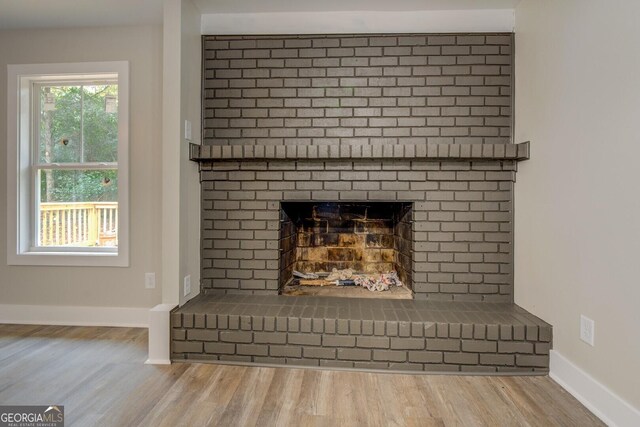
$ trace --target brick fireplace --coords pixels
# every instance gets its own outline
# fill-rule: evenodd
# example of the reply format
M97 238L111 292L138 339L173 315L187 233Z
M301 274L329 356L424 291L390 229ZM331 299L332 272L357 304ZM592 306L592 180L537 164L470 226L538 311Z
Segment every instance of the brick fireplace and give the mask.
M177 311L172 318L173 359L427 371L520 372L547 372L551 327L513 304L513 193L518 161L529 159L529 144L511 144L511 34L504 34L203 37L203 145L191 146L191 159L199 162L202 191L202 254L201 295ZM329 272L335 267L374 273L396 270L413 301L373 300L282 295L295 269L306 273Z

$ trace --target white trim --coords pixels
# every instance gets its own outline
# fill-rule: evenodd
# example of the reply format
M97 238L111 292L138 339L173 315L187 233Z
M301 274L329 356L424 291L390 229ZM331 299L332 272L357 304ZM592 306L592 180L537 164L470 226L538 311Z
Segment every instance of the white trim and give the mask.
M162 140L161 147L162 153L161 168L162 172L161 183L162 188L161 207L161 254L162 302L178 304L180 300L180 270L181 260L180 253L183 239L180 233L181 179L181 148L183 144L181 137L181 89L183 78L181 74L183 61L182 54L182 5L181 0L165 0L164 5L163 38L163 67L162 78L163 82L162 101Z
M171 360L169 359L147 359L144 363L144 364L153 365L169 365L171 364Z
M174 304L159 304L149 310L148 358L145 364L170 364L170 354L171 334L170 317L171 311L177 306Z
M640 410L631 405L595 379L557 351L551 349L550 356L550 377L559 384L606 424L613 427L634 427L640 425Z
M355 11L333 12L291 12L202 14L201 33L209 35L282 34L338 34L361 33L424 33L487 32L514 32L515 16L513 9L485 9L483 10L441 10L419 11Z
M129 267L129 73L129 61L112 61L108 62L8 65L7 98L7 264L14 265L79 266L98 266ZM32 218L31 200L33 196L32 191L20 187L29 187L29 171L31 167L30 151L25 148L28 144L29 136L24 134L30 130L30 111L26 106L30 104L30 84L35 81L52 78L69 79L93 78L99 74L118 74L118 113L119 117L118 168L118 252L109 254L78 250L71 255L65 251L39 252L31 251L30 239Z
M123 327L142 327L147 328L149 324L149 308L127 307L62 306L0 304L0 323L11 324L63 325L76 326L100 326Z

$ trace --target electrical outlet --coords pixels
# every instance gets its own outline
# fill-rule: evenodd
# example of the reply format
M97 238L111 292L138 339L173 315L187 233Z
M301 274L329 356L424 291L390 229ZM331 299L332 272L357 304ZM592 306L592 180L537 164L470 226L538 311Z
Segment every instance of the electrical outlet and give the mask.
M183 295L186 296L190 294L191 292L191 279L190 275L188 275L184 277L183 284Z
M580 339L593 347L594 345L595 322L591 319L581 314L580 319Z
M145 288L148 289L154 289L156 285L156 280L155 273L145 273Z

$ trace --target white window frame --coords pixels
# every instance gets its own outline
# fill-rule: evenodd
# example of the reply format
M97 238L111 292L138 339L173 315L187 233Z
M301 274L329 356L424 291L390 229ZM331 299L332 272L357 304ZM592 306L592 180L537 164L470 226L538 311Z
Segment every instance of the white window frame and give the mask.
M128 61L98 62L51 64L8 65L7 140L7 264L12 265L77 266L102 266L129 267L129 161L129 65ZM46 248L34 246L36 198L32 162L34 145L32 141L34 106L32 89L38 82L52 80L74 81L98 78L117 75L118 89L118 249L111 248Z

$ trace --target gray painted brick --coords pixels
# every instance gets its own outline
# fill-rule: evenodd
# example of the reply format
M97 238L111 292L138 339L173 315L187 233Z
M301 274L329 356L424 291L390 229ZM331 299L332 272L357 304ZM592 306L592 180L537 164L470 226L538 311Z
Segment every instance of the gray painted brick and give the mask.
M387 337L357 337L356 346L364 348L389 348L390 344L390 339Z
M480 354L480 363L486 365L492 365L513 366L515 361L514 355L498 354Z
M349 321L345 319L338 319L337 324L337 330L338 334L342 334L344 335L349 333Z
M360 335L362 333L361 330L361 321L359 320L350 320L349 323L349 330L350 334Z
M551 341L551 328L547 327L540 327L539 332L539 340L542 341L547 342Z
M444 352L444 362L448 364L474 365L477 365L479 361L479 355L475 353L450 353Z
M551 351L551 344L547 342L541 343L537 342L539 343L535 343L535 353L538 354L549 355L550 349Z
M279 332L274 333L264 332L261 333L257 331L254 335L254 342L258 344L260 343L277 344L282 344L286 343L287 338L287 334Z
M356 343L356 338L353 336L343 336L325 335L322 339L322 345L326 346L335 347L354 347Z
M238 344L236 350L237 354L241 355L264 356L268 355L268 346L252 344Z
M425 339L409 338L391 338L390 348L396 350L420 350L425 348Z
M171 336L172 340L181 341L187 340L186 339L186 330L176 329L172 329L172 333Z
M302 334L290 333L288 336L288 341L290 344L301 345L314 345L318 346L321 345L321 335L311 334Z
M202 353L203 349L203 342L178 341L174 341L173 346L173 351L177 353Z
M366 319L362 321L362 334L365 335L373 335L373 329L374 325L373 320L370 320Z
M541 355L528 355L516 354L516 363L518 366L537 367L548 368L548 357Z
M182 319L181 326L182 326L186 328L192 328L194 325L193 320L194 318L192 314L184 314L182 315Z
M418 97L427 96L430 102L449 104L452 101L446 98L431 98L440 94L437 85L450 85L443 88L443 94L460 96L459 105L479 103L473 113L479 117L497 117L502 111L493 109L492 104L503 105L509 110L510 96L502 97L491 91L481 92L476 90L490 85L502 85L509 90L511 67L499 65L510 63L510 41L502 46L505 49L502 55L500 45L490 45L489 40L505 40L510 36L457 36L462 40L486 40L483 45L455 45L456 36L358 37L343 36L326 40L325 38L297 39L293 38L274 39L258 37L236 41L243 45L255 45L256 48L242 50L229 48L236 40L219 40L222 36L206 36L204 43L215 47L205 51L206 86L217 90L205 90L205 144L231 144L234 138L245 143L259 143L256 141L244 141L243 133L230 132L218 141L212 140L215 130L226 130L217 126L224 123L215 120L231 116L239 119L232 124L237 126L253 126L253 116L248 108L283 108L285 105L294 107L294 110L270 110L267 114L273 117L323 117L306 114L309 103L294 104L298 100L310 99L309 96L323 97L325 92L334 87L341 90L355 89L353 92L339 95L373 97L369 105L396 107L402 102L406 105L424 105ZM475 129L479 133L480 142L495 135L510 135L509 122L496 123L488 122L476 126L487 127L488 130ZM417 133L425 130L420 127L424 118L417 116L429 110L415 110L411 121L404 122ZM278 142L287 144L297 137L285 132ZM412 92L405 92L402 85L417 85ZM423 86L423 77L403 77L413 73L414 76L427 75L426 86ZM462 108L460 111L464 115L468 114L468 107L450 107L447 108ZM446 73L465 73L454 77L441 76ZM379 46L367 46L368 43L377 43L377 39L385 43ZM396 95L415 97L395 101ZM312 47L293 48L296 44L306 45L311 42ZM373 113L378 115L369 115L373 120L383 112ZM274 46L269 51L259 46ZM326 93L327 96L338 96L339 93ZM337 125L348 128L349 122ZM397 56L381 56L382 55L400 55L400 66ZM443 108L442 115L452 112ZM469 84L474 92L468 94ZM480 73L477 77L466 73ZM269 69L271 69L271 78L267 78ZM239 96L260 98L246 98L246 101ZM402 40L411 40L403 45ZM345 98L345 104L352 100ZM431 135L436 138L440 132ZM366 106L366 103L353 104Z
M541 327L528 323L526 327L520 324L498 326L487 323L466 324L442 322L388 321L379 323L352 319L355 333L380 331L384 336L324 335L321 340L295 347L292 342L301 342L310 337L320 337L320 334L302 334L274 332L261 332L262 328L295 330L304 322L304 330L313 330L314 320L307 318L291 317L292 311L284 306L271 312L274 316L256 316L251 313L238 315L230 314L204 316L200 314L172 315L173 358L208 360L213 359L285 364L359 367L398 370L440 370L474 372L488 372L508 369L518 372L537 370L547 373L550 342L536 341L550 336L549 326ZM253 333L254 342L237 343L238 337L232 342L221 342L181 341L185 338L206 338L201 333L211 333L214 338L218 328L232 327L236 330L221 330L220 335L227 337L232 333ZM352 348L355 344L372 346L383 341L386 348ZM326 323L337 325L337 320L314 318L321 321L324 329L331 330ZM331 316L330 311L313 308L316 316ZM502 331L513 331L518 339L530 339L534 341L509 341L513 336ZM268 345L272 342L282 343L285 336L293 337L287 345ZM421 334L428 335L426 349L422 338L415 338L416 332ZM191 319L189 329L182 328L183 318ZM391 337L395 332L407 337ZM206 329L202 327L202 319L206 319ZM246 331L237 331L243 327L251 328ZM331 360L343 362L332 365Z
M189 329L187 332L187 339L191 341L218 341L218 330L198 329Z
M426 346L427 350L455 351L459 351L460 347L460 340L456 339L427 339Z
M214 354L235 354L235 349L236 345L227 343L204 343L204 349L205 353Z
M252 204L277 202L282 198L295 199L303 198L359 200L369 196L379 200L400 199L419 200L426 196L432 203L428 212L429 225L417 225L416 245L427 241L429 231L436 242L436 247L425 247L427 251L442 251L447 254L494 255L508 254L511 250L510 205L500 203L509 201L512 187L505 187L505 194L495 192L497 183L512 185L513 171L496 169L499 164L462 163L384 164L384 168L393 171L391 176L380 175L380 182L372 181L367 171L380 171L382 164L348 163L333 170L323 163L299 164L282 162L268 165L254 161L251 165L223 164L208 165L202 176L209 195L222 200L205 200L205 205L215 210L216 217L205 218L204 228L219 232L203 242L203 249L216 249L202 265L215 265L207 277L216 279L203 281L203 288L238 288L252 292L268 289L277 290L276 277L277 265L267 273L262 271L276 255L265 250L277 250L278 246L247 246L253 238L272 244L277 237L277 229L262 229L265 218L251 218L235 212L239 209L249 209ZM480 99L501 96L490 85L511 84L500 75L486 78L489 86L475 76L442 77L443 72L495 72L497 64L467 62L452 66L447 65L453 52L470 50L468 45L438 44L439 36L418 36L407 38L413 43L399 46L412 46L412 55L443 55L442 61L427 61L398 65L397 59L390 56L371 66L372 57L342 58L361 62L326 61L324 65L333 64L335 74L329 76L326 69L300 68L301 76L296 75L298 68L273 68L272 78L256 83L274 89L284 89L285 81L294 86L321 85L326 87L300 88L292 98L235 98L237 91L220 92L215 95L230 95L227 99L204 99L205 111L222 114L209 123L215 127L231 126L259 126L245 128L246 132L261 131L243 143L268 143L287 144L289 148L256 146L256 153L268 151L283 158L298 153L296 147L300 134L289 141L290 125L299 126L298 132L309 132L307 143L341 142L327 136L325 129L336 135L356 135L357 125L363 121L393 119L393 123L411 127L411 137L423 135L420 141L429 142L431 137L440 138L438 127L478 127L486 123L490 133L511 123L508 116L501 116L500 105L472 105ZM426 283L427 273L458 273L450 280L477 281L479 276L460 274L475 273L482 278L477 287L467 287L465 283L442 282L441 289L447 292L472 292L468 297L491 298L497 289L509 296L512 277L508 259L498 275L488 259L475 261L476 265L465 266L463 261L427 260L426 253L415 252L416 273L424 273L424 282L416 281L414 289L433 292L433 286ZM402 130L379 127L359 129L372 133L362 133L359 142L385 142L374 150L382 157L395 152L380 135L392 135L394 144L404 140ZM229 68L230 61L210 62L218 74L216 79L242 78L252 81L269 77L257 69L245 68L241 74ZM306 58L258 59L256 67L311 67L322 63ZM451 96L465 105L426 107L419 97L443 95L445 104ZM400 85L422 83L422 77L412 81L404 77L408 65L415 76L427 76L426 89L437 89L433 92L414 90L408 92ZM491 45L473 45L470 52L475 55L499 55ZM341 101L357 97L366 103L349 105L331 104L325 95ZM463 145L451 147L447 152L463 154L477 148ZM268 96L270 93L247 87L240 95ZM424 119L437 128L435 134L428 134L420 125ZM365 82L370 86L343 88L331 85L345 83L357 85ZM313 129L312 117L329 127ZM415 154L428 154L425 145L415 147ZM226 275L223 268L234 269L237 264L242 269ZM277 49L290 49L284 41L299 39L285 38ZM369 39L362 37L363 42L349 47L366 47ZM335 175L308 175L311 170L325 174L339 172ZM258 37L253 40L258 45L269 40ZM327 147L309 147L309 153L319 148L329 152ZM333 39L351 43L351 37ZM492 182L470 180L489 178L497 180ZM306 45L314 38L299 40ZM403 104L395 96L404 95ZM442 88L428 85L449 84ZM399 39L386 35L384 40ZM313 108L312 96L319 107ZM478 211L466 212L467 206ZM353 153L363 153L359 146ZM358 75L364 69L372 72ZM437 224L436 221L457 221ZM406 117L408 107L412 117ZM332 48L327 46L317 47L313 49ZM487 47L483 53L477 49ZM236 143L227 139L223 143ZM433 139L443 143L446 139ZM212 180L217 181L215 191ZM476 191L486 191L485 196ZM488 65L495 68L479 68ZM448 239L453 233L454 241Z
M488 353L495 353L497 350L497 343L489 341L476 341L462 340L462 351L465 352Z
M353 349L339 348L337 352L337 358L343 360L371 360L371 350L367 349L359 349L355 348Z
M252 342L252 332L228 331L220 331L220 341L226 342L243 343L248 343Z
M386 335L389 336L397 336L398 334L398 323L394 321L388 321L386 327L387 331Z
M408 351L408 361L416 363L426 363L430 364L435 363L443 363L443 353L439 352L425 351Z
M516 340L524 340L525 338L525 329L523 325L514 325L513 328L513 339Z
M522 353L529 354L533 353L533 344L528 342L506 342L500 341L502 342L498 342L498 353Z
M307 358L318 359L331 359L335 358L336 353L336 349L331 348L315 347L303 347L303 356Z
M311 332L312 324L311 319L307 318L304 318L300 319L300 331L303 332Z
M289 357L298 358L302 357L302 347L291 346L287 346L271 345L269 348L269 355L276 357Z
M171 322L174 327L181 327L182 325L182 314L180 313L172 313L171 316Z
M205 315L203 314L198 313L194 315L194 327L197 328L204 328L205 326Z
M407 360L407 354L405 351L385 350L373 350L373 361L378 361L403 362Z

